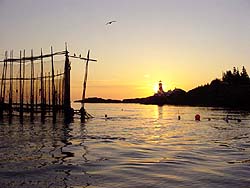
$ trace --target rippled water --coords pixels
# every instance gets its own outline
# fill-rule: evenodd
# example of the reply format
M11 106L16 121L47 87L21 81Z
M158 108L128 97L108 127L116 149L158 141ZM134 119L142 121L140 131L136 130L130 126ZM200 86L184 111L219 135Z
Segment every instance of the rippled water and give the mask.
M31 124L28 118L22 126L15 117L10 125L7 120L0 123L0 181L1 187L76 187L105 188L116 187L123 188L194 187L250 187L250 116L248 112L226 110L221 108L159 106L128 104L87 104L87 111L96 117L82 124L77 117L72 124L65 125L59 117L57 123L53 124L49 119L43 124L38 120ZM201 116L201 122L194 121L194 117L198 112ZM222 120L229 114L229 122ZM108 118L103 118L106 113ZM236 121L241 118L241 122ZM176 118L180 115L181 119Z

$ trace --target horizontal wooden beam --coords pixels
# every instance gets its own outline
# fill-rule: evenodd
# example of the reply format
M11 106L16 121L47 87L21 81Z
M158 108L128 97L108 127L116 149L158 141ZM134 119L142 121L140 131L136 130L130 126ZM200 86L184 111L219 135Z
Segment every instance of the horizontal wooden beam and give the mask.
M97 62L98 61L94 59L90 59L81 57L74 56L70 56L68 57L79 59L88 61L86 60L91 61Z
M31 78L21 78L17 77L19 78L15 77L17 78L13 77L14 78L4 78L0 80L31 80ZM64 75L64 73L58 73L60 74L55 74L54 77L58 77L59 76ZM52 78L52 75L48 76L45 76L41 77L46 79L47 78ZM36 78L32 78L32 80L37 80L42 78L40 77L34 77Z
M63 55L67 53L64 51L61 52L57 52L53 54L48 54L37 56L30 57L16 58L11 58L5 59L0 61L0 63L7 62L16 62L20 63L20 61L24 61L24 62L21 63L27 63L29 62L25 62L25 61L29 61L34 60L32 61L39 60L42 58L46 58L57 55Z

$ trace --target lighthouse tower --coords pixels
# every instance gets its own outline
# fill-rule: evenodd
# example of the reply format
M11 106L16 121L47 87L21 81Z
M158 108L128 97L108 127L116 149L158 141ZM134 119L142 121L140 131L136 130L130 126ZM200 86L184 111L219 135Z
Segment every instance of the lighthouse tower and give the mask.
M162 85L162 81L159 81L159 88L157 94L161 96L162 94L163 96L165 92L164 91Z

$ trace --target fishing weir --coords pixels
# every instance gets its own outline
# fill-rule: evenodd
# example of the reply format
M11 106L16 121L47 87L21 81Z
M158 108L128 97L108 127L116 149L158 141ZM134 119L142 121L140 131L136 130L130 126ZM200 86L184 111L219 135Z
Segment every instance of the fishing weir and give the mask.
M89 59L89 50L86 58L74 55L70 55L66 45L64 51L54 52L51 46L50 53L44 54L42 48L39 55L34 55L33 50L30 51L30 55L26 55L26 51L21 51L18 58L14 57L14 51L7 52L6 50L4 59L0 61L1 74L0 81L0 120L2 120L4 116L8 116L11 122L12 116L19 116L21 123L25 116L28 116L32 122L36 116L40 116L42 122L44 122L46 118L53 118L53 122L56 122L57 114L62 113L65 121L69 121L73 119L74 114L78 112L81 116L81 120L83 121L90 116L84 108L84 103L88 71L88 62L97 60ZM75 110L71 107L70 86L70 79L71 65L70 58L73 58L86 61L82 98L81 102L83 107L79 110Z

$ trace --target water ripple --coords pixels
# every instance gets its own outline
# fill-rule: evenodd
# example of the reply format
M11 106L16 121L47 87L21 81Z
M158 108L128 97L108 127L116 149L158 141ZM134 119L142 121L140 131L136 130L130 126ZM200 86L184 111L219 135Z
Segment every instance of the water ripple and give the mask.
M121 188L144 187L203 187L207 188L214 187L247 187L250 183L249 177L250 173L250 161L249 157L250 147L250 117L248 113L244 112L210 108L164 106L160 107L149 105L118 105L90 104L88 108L90 113L97 117L82 124L78 118L69 124L65 124L60 116L56 124L48 120L43 124L38 121L31 123L27 120L22 125L15 117L10 125L7 121L0 122L0 179L1 187L85 187L102 188L117 187ZM228 114L233 118L241 118L242 122L232 121L228 123L223 120ZM201 122L195 122L193 116L198 113L201 115ZM104 119L104 114L108 114L109 119ZM177 119L177 114L181 115L181 120Z

